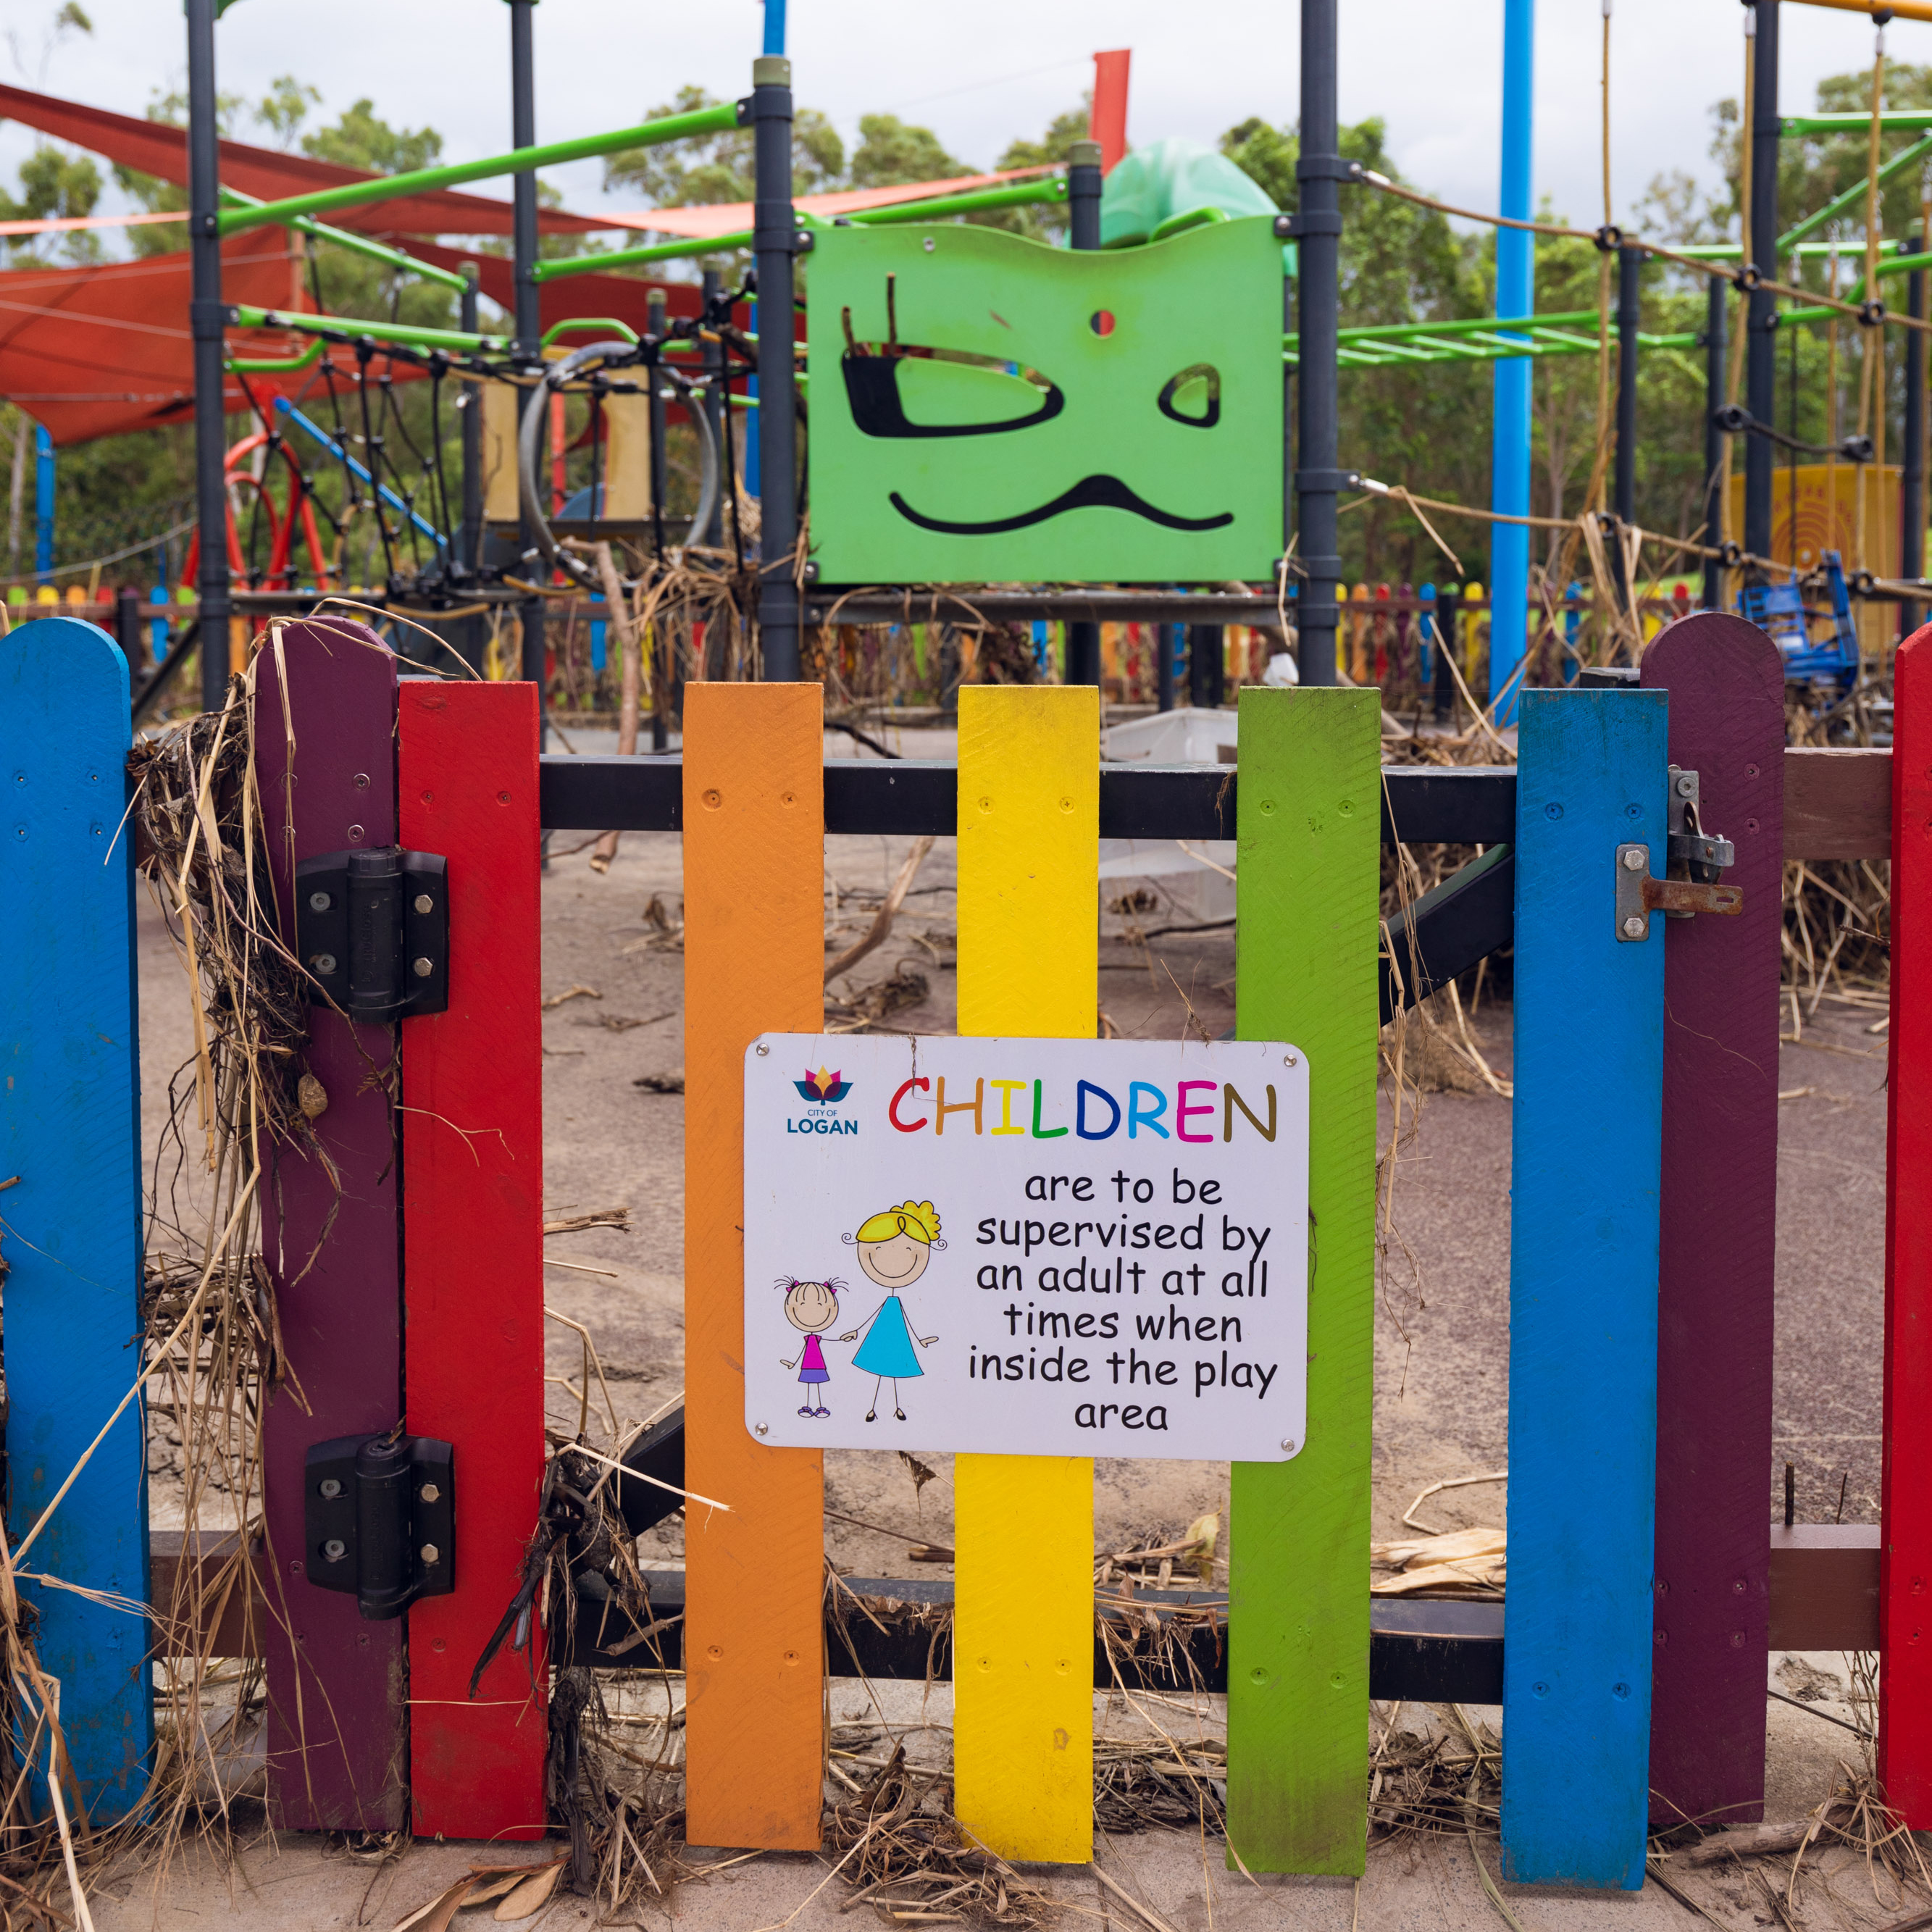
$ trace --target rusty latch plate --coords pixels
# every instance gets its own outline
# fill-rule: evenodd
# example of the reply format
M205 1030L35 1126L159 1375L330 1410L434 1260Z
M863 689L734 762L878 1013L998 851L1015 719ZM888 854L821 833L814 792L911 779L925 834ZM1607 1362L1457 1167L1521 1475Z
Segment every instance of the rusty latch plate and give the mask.
M1646 877L1641 881L1642 902L1646 910L1676 914L1708 913L1733 916L1741 912L1744 899L1742 887Z

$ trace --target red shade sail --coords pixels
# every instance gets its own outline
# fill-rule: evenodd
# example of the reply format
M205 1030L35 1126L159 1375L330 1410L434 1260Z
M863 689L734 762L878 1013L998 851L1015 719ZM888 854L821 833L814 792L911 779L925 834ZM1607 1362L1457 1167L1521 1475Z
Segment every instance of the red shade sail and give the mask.
M191 415L194 392L190 255L182 251L123 263L20 270L0 274L0 394L45 427L57 446L186 420ZM224 296L233 302L284 310L311 308L299 285L299 266L279 232L232 237L223 247ZM229 335L230 346L242 356L280 356L304 344L285 332L256 332ZM288 375L248 379L258 402L282 390L292 394L317 376L316 367ZM239 382L231 375L225 385L226 406L232 412L248 406ZM338 348L331 352L344 369L353 369L352 352ZM416 372L398 366L397 380L413 380Z
M180 187L188 183L186 130L62 100L10 86L0 85L0 116ZM335 226L375 233L511 234L513 220L511 202L447 190L335 211L326 218ZM224 184L260 200L273 200L377 178L368 172L225 139L220 142L220 175ZM609 228L609 222L560 211L539 209L539 230L547 232L587 232Z

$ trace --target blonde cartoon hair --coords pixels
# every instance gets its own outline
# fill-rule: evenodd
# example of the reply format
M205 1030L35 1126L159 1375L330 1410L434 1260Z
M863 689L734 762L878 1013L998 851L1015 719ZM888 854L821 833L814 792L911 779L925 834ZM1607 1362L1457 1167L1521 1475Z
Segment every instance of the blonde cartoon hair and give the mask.
M908 1202L867 1217L854 1235L846 1236L847 1241L869 1243L887 1240L904 1234L930 1246L943 1249L945 1245L939 1238L940 1218L932 1202Z

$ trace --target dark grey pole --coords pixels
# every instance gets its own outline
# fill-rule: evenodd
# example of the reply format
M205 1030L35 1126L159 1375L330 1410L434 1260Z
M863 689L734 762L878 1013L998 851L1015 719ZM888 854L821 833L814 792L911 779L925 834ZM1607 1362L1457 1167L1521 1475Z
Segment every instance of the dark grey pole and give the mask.
M1299 599L1300 681L1304 686L1332 686L1336 682L1336 586L1340 579L1336 500L1340 485L1337 370L1339 313L1340 184L1348 172L1339 153L1336 0L1303 0L1301 9L1300 155L1297 165L1298 206L1294 226L1298 249L1297 526L1304 577Z
M1901 577L1915 580L1923 575L1925 507L1926 350L1924 332L1912 328L1906 332L1904 433L1904 443L1901 495ZM1926 314L1926 276L1923 268L1910 271L1907 278L1907 308L1910 316L1923 320ZM1900 606L1899 634L1902 640L1917 628L1921 620L1921 606L1915 601ZM1907 252L1916 256L1925 251L1926 238L1916 235L1906 242Z
M484 496L482 467L482 422L483 386L468 380L464 384L460 440L461 483L461 530L458 565L463 574L473 578L480 565ZM464 264L466 286L460 298L460 328L466 333L476 334L479 328L478 269L474 262Z
M1718 412L1724 407L1727 381L1727 342L1730 285L1726 280L1713 276L1708 283L1707 316L1704 339L1706 356L1706 420L1704 452L1706 476L1703 542L1719 549L1726 540L1726 511L1721 471L1726 439L1717 422ZM1723 566L1715 559L1708 559L1704 566L1703 604L1707 609L1720 609L1724 601Z
M147 668L147 656L144 645L144 628L142 621L142 593L136 590L123 586L114 593L116 608L115 634L130 671L138 674Z
M1196 624L1187 626L1190 703L1196 708L1219 709L1225 696L1223 640L1223 628L1216 625Z
M535 172L524 172L513 177L514 352L518 360L533 368L541 367L541 286L530 278L538 250L537 185ZM535 145L533 13L536 0L508 0L512 21L512 141L518 148ZM542 742L547 742L548 707L545 682L545 618L542 598L530 596L520 605L522 676L538 687ZM536 572L535 532L526 520L520 521L518 574ZM525 407L540 410L549 408L548 395L539 387L528 392ZM547 447L547 439L539 439L539 449Z
M792 202L792 100L790 61L782 56L765 55L754 60L751 112L754 131L754 255L758 279L759 408L757 411L761 500L759 623L764 679L795 682L800 676L800 610L794 555L798 537L794 257L796 239Z
M1435 658L1432 692L1432 716L1438 724L1445 723L1451 716L1455 694L1452 662L1453 644L1458 593L1454 584L1438 586L1432 622L1434 627Z
M661 517L664 512L668 487L668 457L667 454L668 413L664 387L652 370L649 400L650 487L652 503ZM664 337L668 325L666 304L662 293L653 293L647 298L646 320L648 333L661 340ZM596 513L602 516L601 504Z
M1067 182L1070 246L1076 250L1095 250L1101 247L1100 218L1102 183L1100 146L1096 141L1083 140L1071 143L1068 149Z
M1156 644L1156 688L1157 710L1164 713L1174 709L1174 667L1175 626L1165 622L1152 626Z
M703 532L694 532L694 540L710 547L722 548L724 539L724 506L727 494L736 490L736 479L727 464L724 427L725 404L722 381L713 380L706 388L704 405L720 468L720 487L709 525ZM725 364L722 343L706 340L702 346L703 365L708 372L722 372ZM702 279L702 292L706 307L722 292L722 278L716 270L705 270Z
M668 493L668 413L665 390L658 368L649 366L645 372L649 380L650 485L656 526L662 528ZM661 622L652 628L650 689L652 746L656 753L668 749L668 715L672 701L664 628ZM646 300L646 322L649 335L662 340L666 334L668 322L665 299L661 292L653 292ZM593 508L600 519L604 513L602 501Z
M223 333L224 320L219 232L218 134L214 37L216 0L188 0L191 312L195 392L196 494L200 542L198 587L202 708L212 711L221 708L226 692L232 604L226 542L226 436Z
M1635 523L1638 338L1640 316L1640 296L1642 251L1633 245L1618 250L1617 326L1618 344L1613 507L1618 521L1627 526ZM1626 611L1633 608L1636 587L1627 581L1622 541L1618 542L1615 560L1616 580Z
M1073 142L1069 148L1067 176L1070 247L1076 250L1097 250L1101 245L1100 215L1102 178L1100 144L1091 140ZM1064 680L1068 685L1100 685L1102 665L1100 628L1097 622L1070 621L1066 624Z
M1748 256L1766 278L1777 279L1778 184L1780 128L1778 106L1778 46L1779 0L1754 0L1755 36L1752 73L1751 234L1744 238ZM1757 424L1772 424L1775 410L1775 297L1761 286L1750 292L1748 315L1747 399L1749 413ZM1744 548L1754 556L1768 556L1772 541L1774 448L1768 439L1760 434L1746 436Z

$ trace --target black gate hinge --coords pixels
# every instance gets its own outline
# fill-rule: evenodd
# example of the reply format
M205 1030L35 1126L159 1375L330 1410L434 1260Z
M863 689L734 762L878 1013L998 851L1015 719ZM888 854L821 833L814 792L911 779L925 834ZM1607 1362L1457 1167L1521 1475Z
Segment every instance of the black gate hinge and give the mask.
M428 1438L373 1436L338 1438L310 1446L305 1459L304 1526L308 1578L319 1587L356 1594L362 1617L371 1622L394 1618L419 1597L449 1594L454 1588L453 1450L451 1444Z
M448 917L445 858L389 847L328 854L299 862L296 868L297 950L300 959L320 989L353 1020L377 1024L447 1010L448 1003Z

